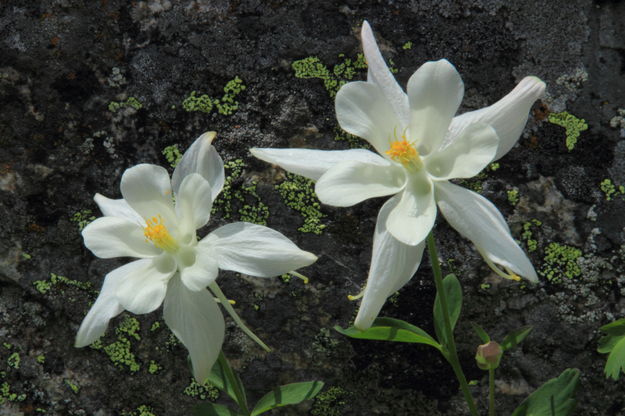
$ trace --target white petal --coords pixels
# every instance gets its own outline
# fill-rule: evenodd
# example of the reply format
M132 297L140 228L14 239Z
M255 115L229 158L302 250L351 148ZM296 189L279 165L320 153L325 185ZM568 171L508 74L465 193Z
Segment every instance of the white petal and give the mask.
M139 262L135 261L115 269L106 275L103 285L95 302L83 320L76 336L75 346L79 348L86 346L94 342L104 334L107 328L109 321L123 311L123 307L118 302L115 294L119 285L128 274L137 267Z
M173 203L170 179L166 169L156 165L144 164L140 164L126 170L122 176L120 188L123 197L130 206L140 215L145 219L154 217L159 215L163 218L165 226L171 231L177 224Z
M415 246L404 244L394 238L386 228L386 222L389 214L396 206L398 199L394 198L385 203L378 214L373 244L371 264L362 302L359 309L354 325L359 329L364 330L369 328L379 313L387 298L406 284L412 277L416 271L421 261L425 243L423 242Z
M419 152L424 156L437 150L441 145L450 124L462 100L464 92L464 85L455 67L443 58L441 61L426 62L409 79L407 88L411 112L410 119L410 137L417 145Z
M212 195L210 185L202 176L196 173L193 173L186 176L183 180L176 197L176 203L175 208L179 226L184 239L185 237L194 236L196 230L206 225L210 217L212 206Z
M230 270L254 276L263 277L277 276L309 265L316 261L317 257L311 253L301 250L285 236L270 228L259 225L242 222L228 224L217 229L204 238L198 245L198 250L214 250L218 264L220 269Z
M359 161L367 163L384 163L384 159L375 153L365 149L333 150L295 149L252 148L250 151L252 155L266 162L277 165L288 171L316 181L329 169L338 163L350 160Z
M175 193L177 194L184 178L192 173L200 174L203 178L209 182L212 193L212 200L214 200L221 191L225 180L224 165L222 160L215 148L211 143L216 136L216 132L208 132L203 134L189 147L176 167L172 177L172 185Z
M127 310L133 313L140 314L151 312L159 307L164 299L167 287L167 282L174 273L176 269L176 264L172 257L168 254L163 254L157 258L140 260L136 261L136 268L128 273L117 289L115 295L122 306Z
M217 359L223 343L225 332L225 325L223 316L217 304L208 290L191 291L183 284L178 276L174 276L169 283L164 303L164 318L165 322L178 339L183 343L189 352L193 368L194 377L198 383L203 384Z
M391 141L395 140L395 135L401 135L404 126L400 123L379 86L372 83L359 81L345 84L337 93L335 101L335 107L337 119L342 129L366 140L382 155L389 149Z
M414 246L422 242L427 236L434 224L437 212L434 197L433 186L422 169L419 175L416 175L410 178L403 192L395 196L394 199L400 199L395 207L390 213L386 222L386 226L391 234L402 243Z
M394 194L402 190L406 182L405 170L401 167L388 161L384 164L374 164L355 161L346 161L336 165L325 173L316 183L315 190L320 201L329 205L345 207L354 205L366 199Z
M469 178L476 175L492 161L496 153L499 141L496 132L491 126L481 123L474 123L463 130L462 136L446 147L433 153L429 156L424 158L424 162L427 168L428 173L438 179L446 180L453 178Z
M493 262L504 266L520 276L534 282L538 280L534 268L528 258L512 237L509 229L502 215L492 203L480 195L456 185L446 182L437 182L436 187L436 197L440 210L448 222L462 235L473 242L480 252Z
M384 95L391 106L402 126L408 126L409 114L408 99L406 95L387 66L379 50L369 23L364 20L361 32L363 50L368 67L368 81L377 84L381 89Z
M121 218L129 220L144 228L145 222L137 212L132 209L124 199L118 199L116 200L108 198L98 193L97 192L93 199L98 205L103 215Z
M82 234L85 246L90 250L98 257L103 258L126 257L124 256L141 258L148 257L154 257L162 251L146 240L142 228L130 220L116 217L100 217L89 224L83 229Z
M189 265L180 269L181 278L186 287L190 290L197 291L205 289L210 283L214 282L218 274L218 265L213 250L204 250L193 248L179 254L180 257L187 257Z
M456 140L467 126L476 122L490 124L496 131L500 141L495 159L499 159L504 155L515 145L524 129L531 108L534 102L543 95L546 87L544 82L535 76L528 76L523 79L512 91L493 105L474 111L468 112L454 118L450 126L448 136L444 141L449 142Z

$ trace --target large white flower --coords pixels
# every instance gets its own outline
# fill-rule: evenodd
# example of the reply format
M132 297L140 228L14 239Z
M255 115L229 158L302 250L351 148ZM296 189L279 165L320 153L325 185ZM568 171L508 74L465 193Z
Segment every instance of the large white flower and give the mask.
M186 152L175 170L171 181L166 169L155 165L141 164L126 170L121 179L121 192L123 199L113 200L96 193L95 200L104 215L88 225L82 233L86 247L100 258L134 257L139 259L116 269L107 274L101 291L95 303L83 321L76 337L76 347L83 347L93 342L103 335L110 320L124 310L139 314L152 312L164 303L164 319L172 331L189 350L195 378L200 382L204 381L218 356L224 337L224 319L214 298L215 295L228 311L233 311L215 282L219 269L231 270L250 275L265 277L275 276L312 264L317 257L300 249L279 232L263 226L242 222L232 223L218 228L199 241L195 231L208 223L213 202L225 183L223 162L211 143L216 133L210 132L199 137Z
M493 204L478 194L450 183L450 179L472 177L493 161L507 153L517 141L526 123L530 107L544 93L545 83L535 77L526 77L506 96L491 106L454 117L463 97L464 85L456 69L446 60L425 63L409 79L406 94L393 77L380 53L369 25L365 21L361 33L364 53L369 67L367 82L351 82L343 86L337 94L335 103L338 122L343 129L368 141L378 153L365 150L326 151L302 149L251 149L256 157L317 181L316 192L321 202L336 206L350 206L369 198L394 195L380 210L374 237L372 262L363 300L354 325L366 329L376 317L388 296L401 287L413 276L420 262L426 237L432 228L437 214L437 205L448 222L465 237L471 240L494 270L505 276L522 276L532 281L537 281L536 272L527 257L513 239L505 220ZM504 266L510 273L503 273L494 263Z

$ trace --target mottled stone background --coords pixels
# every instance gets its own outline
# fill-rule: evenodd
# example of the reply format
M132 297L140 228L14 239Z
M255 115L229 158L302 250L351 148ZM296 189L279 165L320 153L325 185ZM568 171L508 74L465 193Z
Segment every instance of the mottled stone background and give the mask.
M625 262L625 187L625 77L625 3L617 1L400 0L396 1L164 0L127 2L119 0L0 1L0 289L0 415L187 415L200 400L216 400L215 391L192 385L184 348L173 339L158 311L147 316L120 315L96 348L74 349L73 337L107 273L125 260L98 260L83 247L79 229L99 213L92 199L95 192L118 198L122 170L141 162L169 165L201 132L217 130L216 147L228 164L229 185L209 227L240 219L268 224L319 256L319 262L303 271L312 280L261 279L222 272L219 283L249 325L275 349L267 355L229 322L224 347L254 400L276 385L317 378L328 386L317 400L273 414L296 415L459 415L467 413L450 368L428 347L349 340L331 330L335 324L348 325L358 307L345 296L358 292L366 277L375 218L381 199L342 209L319 206L309 183L250 157L250 146L342 149L363 144L337 130L332 96L342 81L363 78L358 32L364 18L372 24L382 51L403 86L423 61L446 58L457 66L467 87L462 111L479 108L501 98L525 75L534 74L548 82L548 96L535 106L520 144L478 178L464 183L493 201L507 218L514 235L528 251L542 279L535 287L499 280L485 265L472 247L441 220L436 229L446 270L458 273L464 286L465 306L457 332L461 357L475 394L484 406L487 381L472 359L478 341L468 322L480 322L496 339L524 324L536 328L524 344L506 357L497 375L499 414L509 414L528 393L569 366L582 370L578 415L625 415L624 384L603 379L604 357L596 352L599 326L625 314ZM405 319L430 331L434 289L427 260L410 283L389 301L382 315Z

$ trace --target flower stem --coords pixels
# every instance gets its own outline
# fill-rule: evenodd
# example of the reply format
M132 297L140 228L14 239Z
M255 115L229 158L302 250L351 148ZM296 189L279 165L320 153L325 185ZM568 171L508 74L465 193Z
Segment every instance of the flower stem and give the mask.
M233 392L237 399L237 404L239 405L240 409L245 415L251 414L247 405L247 400L244 392L237 378L229 364L225 356L221 350L218 357L218 361L225 374L224 373L225 377L232 387Z
M270 352L272 348L269 347L245 325L225 296L217 284L214 282L209 285L209 288L213 293L220 301L221 304L235 322L246 334L266 351Z
M495 377L494 379L495 370L493 369L489 369L489 416L495 416Z
M451 366L459 382L462 391L470 410L471 416L479 416L475 403L469 389L467 381L460 364L458 357L452 330L448 307L447 296L443 284L442 273L433 234L431 231L426 240L437 292L440 300L444 318L444 328L448 342L445 346L448 350L448 354L444 354Z

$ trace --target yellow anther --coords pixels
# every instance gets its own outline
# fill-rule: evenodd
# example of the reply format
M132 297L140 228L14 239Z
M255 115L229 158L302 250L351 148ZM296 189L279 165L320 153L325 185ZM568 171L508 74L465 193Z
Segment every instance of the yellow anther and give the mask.
M164 223L163 218L159 215L158 217L153 217L145 222L147 225L144 229L144 235L146 238L146 242L151 241L156 247L169 252L174 252L178 250L179 246L175 239L172 237Z
M404 165L412 163L419 160L419 154L412 144L406 140L405 136L402 134L402 140L395 141L391 142L390 149L386 152L393 160L403 164Z
M288 274L290 274L302 280L304 284L308 284L309 282L309 278L295 271L288 272Z

